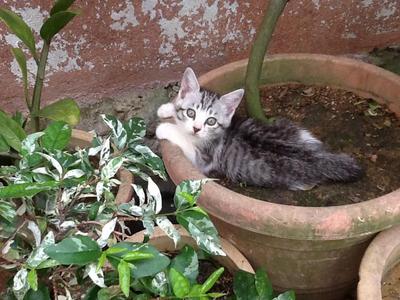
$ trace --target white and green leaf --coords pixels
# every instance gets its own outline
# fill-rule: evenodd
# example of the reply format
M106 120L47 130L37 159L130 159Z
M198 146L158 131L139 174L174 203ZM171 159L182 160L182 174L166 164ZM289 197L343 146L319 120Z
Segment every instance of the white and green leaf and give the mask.
M156 224L163 230L166 235L174 241L174 242L175 248L180 240L180 235L178 231L177 231L175 227L172 223L167 217L163 216L160 216L155 219Z
M95 263L91 263L85 267L85 273L89 276L93 283L102 288L106 288L106 286L104 282L104 274L102 269L101 268L97 268L97 264Z
M105 247L106 246L108 242L107 242L110 236L113 232L115 228L117 220L117 218L113 218L113 219L104 225L102 229L101 236L98 238L97 243L100 247L101 248Z

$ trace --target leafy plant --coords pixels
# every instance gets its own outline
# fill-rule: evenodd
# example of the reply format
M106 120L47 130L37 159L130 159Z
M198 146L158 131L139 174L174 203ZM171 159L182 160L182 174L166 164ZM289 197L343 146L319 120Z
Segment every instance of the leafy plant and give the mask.
M40 30L40 36L44 44L39 55L34 35L32 30L19 15L5 8L0 8L0 19L4 22L11 32L17 36L25 46L27 51L22 48L11 48L11 51L17 62L21 71L22 77L25 102L29 113L28 119L32 119L34 131L40 131L40 117L58 121L64 121L71 125L75 125L79 122L80 112L76 102L72 99L61 99L45 107L41 107L41 97L47 61L51 42L54 36L62 30L78 13L68 10L70 6L74 3L74 0L57 0L51 9L49 17L43 24ZM10 147L19 153L21 141L26 137L23 128L27 124L20 113L11 118L1 111L0 134L0 152L8 152ZM32 96L29 88L27 62L26 51L35 60L37 67L37 72Z
M131 299L150 299L156 297L163 299L214 299L226 295L222 293L214 293L210 291L224 271L224 268L219 268L214 272L201 284L197 282L197 278L199 271L199 260L196 252L191 246L185 246L173 259L169 260L165 257L162 265L163 270L153 276L140 276L145 274L136 275L132 282L128 275L124 276L125 280L125 290L124 295L128 298L128 290ZM100 295L107 295L107 297L117 294L112 285L110 287L97 290L97 298ZM118 262L118 267L126 270L121 273L129 273L126 263ZM124 281L119 278L120 284ZM117 283L117 277L113 280ZM111 262L116 265L117 262Z
M233 287L236 300L295 300L295 295L293 291L288 291L282 294L275 296L274 295L273 289L267 274L264 270L260 269L254 274L252 274L241 270L235 273Z
M104 121L110 129L110 133L104 137L94 135L92 146L86 149L67 150L71 135L71 126L61 121L52 122L44 131L31 134L22 139L16 165L0 166L0 233L1 267L16 271L10 292L18 299L50 299L50 295L63 295L69 299L78 299L81 292L85 293L85 299L137 299L137 285L154 282L154 288L163 286L167 277L176 296L185 294L180 289L180 282L187 283L182 277L182 255L173 260L173 267L166 271L171 262L169 258L147 243L129 243L124 241L130 232L127 222L141 222L146 229L147 236L151 236L156 224L177 243L181 236L167 217L174 216L197 242L200 248L212 254L223 255L216 230L206 213L196 205L202 187L208 180L197 180L185 181L177 186L174 200L177 210L166 214L161 213L162 204L161 193L151 176L155 175L165 179L166 175L162 160L141 142L146 130L143 119L133 118L123 123L112 116L102 115ZM117 177L121 168L129 170L147 183L146 188L133 183L136 195L130 202L118 205L115 201L115 191L121 183ZM207 294L211 281L198 293Z

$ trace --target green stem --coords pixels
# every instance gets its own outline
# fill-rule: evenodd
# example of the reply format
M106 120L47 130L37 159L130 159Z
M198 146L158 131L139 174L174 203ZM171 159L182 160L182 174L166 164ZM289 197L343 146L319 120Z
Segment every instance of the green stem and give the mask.
M34 128L35 132L40 131L40 120L38 115L40 108L41 96L45 74L46 65L48 56L50 43L45 41L41 53L40 61L39 61L35 84L33 93L33 97L31 105L31 115L33 116Z
M264 58L278 19L280 15L281 15L288 0L270 0L270 2L260 26L250 54L249 61L247 67L245 83L246 106L247 112L249 116L263 121L270 121L265 115L260 101L259 86L261 72Z

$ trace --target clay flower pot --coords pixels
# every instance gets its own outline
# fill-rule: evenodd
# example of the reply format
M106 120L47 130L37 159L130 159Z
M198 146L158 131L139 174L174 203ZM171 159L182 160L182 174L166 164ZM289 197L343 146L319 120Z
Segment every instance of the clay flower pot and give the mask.
M124 169L121 169L118 174L119 179L121 182L120 186L119 186L115 200L117 204L128 203L132 198L133 194L133 190L131 185L133 182L133 175L128 171ZM72 147L78 146L82 148L91 146L93 138L93 134L81 130L73 129L70 143Z
M360 280L357 289L357 300L382 300L381 283L387 273L400 262L400 226L395 226L388 230L381 232L376 236L367 249L363 257L360 268L359 273Z
M400 189L380 197L356 204L327 207L301 207L275 204L247 197L232 191L212 181L205 186L198 204L209 212L221 236L233 243L246 257L255 269L262 266L266 269L275 288L279 290L295 289L297 299L339 300L356 284L358 277L357 273L362 256L374 234L400 222ZM300 54L273 55L265 60L260 85L274 84L297 83L317 85L327 85L351 91L362 96L376 99L400 116L400 77L372 65L350 59L323 55ZM217 92L224 93L243 86L247 60L242 60L215 69L200 77L200 85ZM199 179L204 177L184 156L180 149L166 141L162 141L162 156L168 172L174 182L178 183L185 179Z
M173 240L167 236L160 228L156 227L152 236L148 242L162 252L176 252L181 249L186 245L189 245L196 249L199 249L193 238L188 234L186 230L179 225L174 225L181 235L181 238L177 246L175 247ZM226 254L226 256L212 256L212 258L228 270L233 274L236 270L241 270L252 273L255 273L248 261L232 244L221 237L220 241L223 250ZM127 239L127 242L143 243L144 231L140 231Z

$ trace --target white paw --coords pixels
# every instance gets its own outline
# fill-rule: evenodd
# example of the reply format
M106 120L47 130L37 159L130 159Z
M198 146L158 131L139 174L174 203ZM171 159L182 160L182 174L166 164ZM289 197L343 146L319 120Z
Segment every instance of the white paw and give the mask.
M171 124L167 123L161 123L156 129L156 134L157 138L161 140L162 139L168 139L168 138L170 135L171 130L170 127Z
M159 118L169 118L175 116L176 112L175 107L173 103L168 103L161 105L157 111L157 114Z

